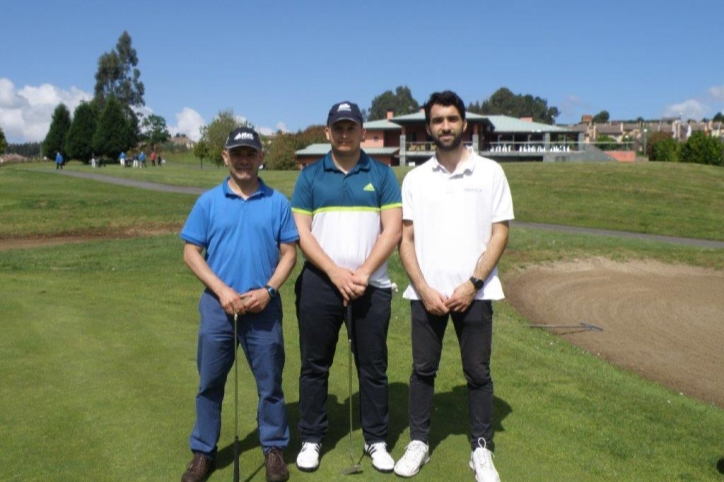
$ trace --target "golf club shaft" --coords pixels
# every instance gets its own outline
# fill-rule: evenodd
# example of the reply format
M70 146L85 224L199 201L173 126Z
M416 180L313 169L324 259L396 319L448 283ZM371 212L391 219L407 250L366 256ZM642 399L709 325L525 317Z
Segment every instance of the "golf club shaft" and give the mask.
M238 341L238 314L234 313L234 356L235 378L235 402L234 406L235 416L234 458L234 467L233 482L239 482L240 478L239 470L240 472L239 461L240 455L239 451L238 410L238 357L237 353L238 351L237 347Z
M345 317L346 315L346 324L348 339L348 388L349 410L349 432L350 454L352 453L352 442L353 420L352 385L352 377L353 373L352 369L353 359L353 346L352 339L353 341L352 328L352 307L350 302L346 307Z

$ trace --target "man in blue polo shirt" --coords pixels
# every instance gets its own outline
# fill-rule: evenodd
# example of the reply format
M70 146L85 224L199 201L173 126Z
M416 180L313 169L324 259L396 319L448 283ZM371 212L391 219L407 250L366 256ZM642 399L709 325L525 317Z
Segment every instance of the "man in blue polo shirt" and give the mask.
M387 261L401 237L401 196L398 181L390 167L369 157L360 147L365 134L362 115L357 105L349 101L333 105L328 115L326 133L333 149L322 159L307 166L299 175L292 197L292 209L300 236L300 247L305 257L304 268L295 285L301 349L300 400L300 431L302 447L297 459L297 468L307 471L316 470L319 464L321 445L328 426L326 408L329 373L347 303L352 305L354 322L352 331L360 389L361 424L365 440L365 450L377 470L388 472L395 468L386 446L388 423L387 334L391 311L392 283L387 272Z
M277 291L286 280L296 263L296 242L299 238L288 201L283 195L267 186L257 174L263 159L262 145L258 134L250 128L237 128L229 134L222 157L231 174L218 186L201 195L194 206L180 235L184 242L184 262L206 287L199 302L200 322L197 356L197 363L200 379L196 403L196 422L190 437L190 447L195 456L182 476L182 482L203 482L215 468L215 460L221 425L221 408L227 376L233 365L237 343L241 344L255 379L259 396L257 411L260 441L266 459L266 480L271 481L285 481L290 477L281 452L289 442L289 431L282 387L282 374L285 358L282 324L282 306ZM238 340L234 340L233 317L238 314Z

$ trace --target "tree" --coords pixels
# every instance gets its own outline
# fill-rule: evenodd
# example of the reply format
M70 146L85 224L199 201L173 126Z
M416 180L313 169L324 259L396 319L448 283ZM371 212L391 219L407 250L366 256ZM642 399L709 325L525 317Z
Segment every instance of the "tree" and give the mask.
M605 110L603 110L597 114L593 116L592 121L594 123L606 123L609 121L610 117L609 112Z
M600 135L596 140L595 146L600 149L604 151L610 151L619 149L620 147L617 141L613 138L607 135Z
M202 138L194 145L193 152L194 156L200 159L201 169L203 169L203 160L209 157L209 148L207 143ZM202 129L202 134L205 129L205 125Z
M170 139L170 135L168 131L166 122L164 118L154 114L152 114L145 118L144 118L141 124L141 132L142 130L141 139L152 146L156 146L164 143Z
M656 132L648 136L646 154L650 161L678 162L678 142L668 134L660 132Z
M97 111L95 103L83 102L76 108L66 139L65 148L69 159L76 159L80 160L84 163L88 163L94 154L93 143L93 138L97 124Z
M223 164L222 152L229 133L236 128L246 126L253 127L249 122L239 122L236 118L232 109L224 111L220 111L210 124L202 128L202 135L200 141L206 143L208 158L215 162L218 168Z
M135 67L139 64L136 50L132 46L132 39L125 30L118 40L115 50L102 54L98 60L98 69L95 75L96 82L94 90L95 98L102 108L109 97L115 97L122 105L136 107L145 105L144 97L145 91L144 85L140 80L140 70Z
M49 158L54 156L59 151L66 159L65 142L67 134L71 125L71 120L70 113L67 107L61 103L55 108L49 130L42 144L43 155Z
M521 118L522 117L532 117L534 121L549 124L553 124L560 111L555 107L548 107L546 100L539 97L534 97L530 94L526 95L518 95L504 87L499 89L481 104L473 103L469 104L467 110L471 112L486 115L504 115Z
M0 127L0 154L5 153L8 144L3 130L1 126Z
M392 111L396 116L414 113L420 110L419 104L412 96L410 89L406 86L397 86L395 93L388 90L373 99L367 115L367 120L374 120L385 119L388 111Z
M718 139L709 136L703 132L699 131L693 133L682 147L680 157L681 162L691 163L706 164L721 166L724 153L724 147Z
M724 122L724 113L720 112L718 112L713 118L712 120L716 122Z
M114 97L109 97L106 102L98 118L97 126L94 134L92 143L95 153L110 159L115 159L119 156L120 152L124 152L137 144L137 134L138 128L137 119L133 113L129 108L124 108L118 100Z
M283 133L279 132L270 145L269 150L265 158L266 164L270 169L281 170L296 170L297 166L295 152L312 144L319 143L326 143L325 129L325 125L313 125L302 131L295 133Z

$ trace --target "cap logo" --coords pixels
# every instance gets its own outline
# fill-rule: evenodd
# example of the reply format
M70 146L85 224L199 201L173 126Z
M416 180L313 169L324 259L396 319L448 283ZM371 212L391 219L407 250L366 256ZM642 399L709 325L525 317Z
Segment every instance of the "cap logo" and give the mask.
M253 134L246 132L241 133L240 131L234 138L234 140L239 140L246 139L253 140L254 138Z
M349 104L345 103L339 105L337 112L344 111L351 111L351 107Z

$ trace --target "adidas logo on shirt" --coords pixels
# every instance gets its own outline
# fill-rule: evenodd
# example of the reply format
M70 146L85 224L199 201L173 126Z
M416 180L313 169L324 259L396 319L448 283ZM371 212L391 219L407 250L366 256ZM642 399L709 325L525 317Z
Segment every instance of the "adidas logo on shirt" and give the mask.
M363 189L365 191L374 192L375 190L374 185L373 187L372 183L368 183Z

